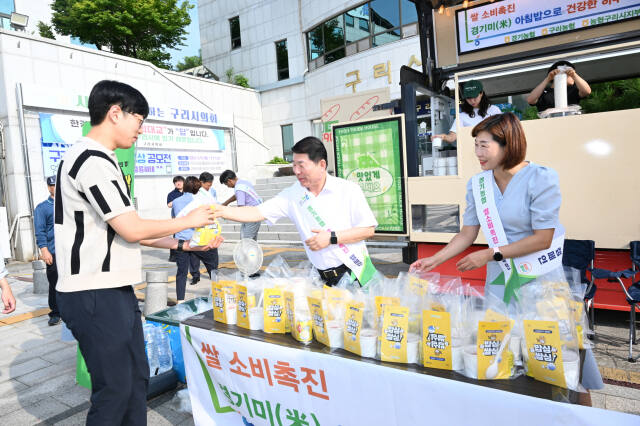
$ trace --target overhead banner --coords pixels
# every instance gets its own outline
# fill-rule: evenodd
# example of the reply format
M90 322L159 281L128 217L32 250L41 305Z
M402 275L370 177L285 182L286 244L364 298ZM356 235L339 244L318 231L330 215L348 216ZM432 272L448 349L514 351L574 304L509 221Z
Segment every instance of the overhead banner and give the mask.
M143 132L138 138L135 146L139 149L143 148L164 149L223 151L225 148L225 134L224 130L207 128L198 128L182 126L164 125L149 123L145 123L142 127Z
M136 152L135 173L138 176L184 175L198 175L203 172L207 171L213 174L220 174L225 170L231 168L231 163L229 155L226 151L214 152L198 152L147 150L139 150Z
M586 1L564 0L504 0L456 10L456 21L458 54L468 53L488 48L503 46L511 43L531 40L543 37L610 24L640 17L640 0L592 0Z
M512 424L516 418L519 426L533 426L556 424L583 426L609 424L618 426L637 425L637 416L623 413L552 401L449 379L401 370L373 363L264 342L181 324L180 328L186 375L195 425L201 426L281 425L385 425L438 424L445 425L468 424Z
M403 155L403 125L402 116L391 116L387 118L332 126L336 164L336 176L343 178L358 184L362 190L378 222L376 233L406 234L407 230L404 178L406 176Z

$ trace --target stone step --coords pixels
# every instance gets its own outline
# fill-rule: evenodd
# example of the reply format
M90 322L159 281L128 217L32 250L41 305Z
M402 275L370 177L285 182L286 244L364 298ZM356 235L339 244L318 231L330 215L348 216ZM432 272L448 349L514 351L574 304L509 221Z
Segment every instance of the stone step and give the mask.
M262 227L258 234L258 241L266 240L289 241L300 241L300 237L297 231L291 232L273 232L263 231ZM223 229L222 235L225 240L240 240L240 232L228 232Z
M287 188L292 185L291 181L286 183L263 184L258 184L254 185L254 188L258 195L262 196L263 192L266 191L273 191L275 190L280 191L283 189Z
M265 222L263 222L260 228L260 232L297 232L296 226L292 223L278 223L274 225L269 225ZM222 224L222 229L223 233L228 232L240 232L241 227L242 223L231 222Z
M256 185L266 185L270 184L289 183L289 185L295 182L298 179L294 176L285 176L281 177L265 178L260 178L256 180Z

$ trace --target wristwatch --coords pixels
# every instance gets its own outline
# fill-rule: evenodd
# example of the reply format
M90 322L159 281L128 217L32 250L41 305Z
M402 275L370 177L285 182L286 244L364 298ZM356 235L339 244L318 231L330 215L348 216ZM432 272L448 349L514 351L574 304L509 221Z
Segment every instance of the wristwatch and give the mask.
M503 260L504 258L503 254L500 251L499 247L493 247L494 254L493 255L493 260L498 262Z
M338 243L337 237L335 232L333 231L331 231L330 244L334 245Z
M179 252L183 252L183 246L185 242L185 240L179 240L178 243L176 251Z

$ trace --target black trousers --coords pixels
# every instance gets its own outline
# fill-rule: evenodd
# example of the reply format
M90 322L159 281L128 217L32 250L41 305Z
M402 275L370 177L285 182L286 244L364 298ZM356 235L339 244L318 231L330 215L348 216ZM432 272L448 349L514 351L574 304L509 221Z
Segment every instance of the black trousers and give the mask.
M118 288L69 292L57 292L57 300L62 318L78 342L91 377L92 388L91 407L87 416L87 425L146 425L146 398L149 372L141 320L141 313L131 285Z
M46 269L46 273L49 285L48 302L49 307L51 311L49 314L49 317L60 317L59 311L56 298L56 292L55 288L58 280L58 273L56 263L56 258L55 254L52 254L53 258L53 261L51 265L47 265Z
M176 259L177 268L176 277L176 294L177 300L184 300L185 296L187 274L191 267L192 277L196 278L200 276L199 271L199 265L201 260L204 263L205 267L211 279L211 271L218 269L218 249L213 249L208 251L184 252L176 252Z

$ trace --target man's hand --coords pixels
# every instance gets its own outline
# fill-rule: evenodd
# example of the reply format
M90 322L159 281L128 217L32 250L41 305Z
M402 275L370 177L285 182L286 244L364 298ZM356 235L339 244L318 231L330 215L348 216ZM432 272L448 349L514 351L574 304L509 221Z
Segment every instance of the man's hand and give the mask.
M304 242L312 251L316 251L321 250L329 246L330 242L330 238L331 236L330 232L319 229L313 229L311 230L315 235Z
M432 257L428 257L420 259L411 264L409 270L410 273L416 272L420 272L424 273L429 272L435 268L438 264L437 259L436 261L435 256L430 256Z
M14 296L13 296L11 288L6 280L7 279L2 279L2 282L0 282L0 288L2 292L1 296L2 302L4 306L3 314L8 314L12 312L16 309L16 301Z
M189 241L185 241L183 245L183 251L206 251L217 248L221 245L224 240L223 236L217 236L208 243L210 244L203 246L196 246L190 247Z
M189 228L195 228L202 227L208 225L213 224L215 218L214 213L209 205L205 205L196 208L189 213L186 217L190 224Z
M489 248L488 249L480 250L472 253L466 256L459 261L456 265L457 269L462 272L471 270L476 269L485 265L490 261L493 260L493 250Z
M42 247L41 249L40 247L41 254L39 259L44 260L47 265L52 265L53 261L53 257L47 247Z

